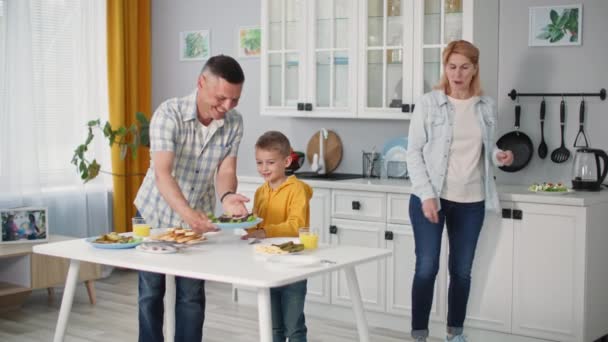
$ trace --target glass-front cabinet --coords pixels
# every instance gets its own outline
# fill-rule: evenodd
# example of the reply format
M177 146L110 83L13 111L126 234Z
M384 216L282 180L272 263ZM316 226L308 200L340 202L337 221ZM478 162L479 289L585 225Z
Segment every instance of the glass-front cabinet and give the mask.
M261 108L263 114L294 116L325 117L356 117L356 12L357 2L350 0L262 0L262 54L261 58L262 70Z
M416 100L438 82L442 67L441 51L450 41L460 39L472 40L472 18L473 0L262 0L262 9L261 108L262 114L291 116L396 119L410 119Z

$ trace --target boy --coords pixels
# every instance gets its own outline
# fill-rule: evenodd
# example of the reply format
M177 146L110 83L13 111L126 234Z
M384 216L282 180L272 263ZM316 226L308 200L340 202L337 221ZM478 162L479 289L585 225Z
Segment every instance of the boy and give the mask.
M258 172L264 178L265 183L257 189L255 194L253 212L263 220L257 228L249 229L244 238L254 237L258 238L275 237L298 237L299 228L309 226L309 202L312 196L312 187L292 176L286 176L285 171L291 160L290 153L291 149L289 141L285 135L276 131L268 131L258 138L255 147L256 164ZM307 329L305 324L304 305L307 288L307 279L288 285L271 289L271 306L273 329L273 342L285 342L286 338L291 342L306 342Z

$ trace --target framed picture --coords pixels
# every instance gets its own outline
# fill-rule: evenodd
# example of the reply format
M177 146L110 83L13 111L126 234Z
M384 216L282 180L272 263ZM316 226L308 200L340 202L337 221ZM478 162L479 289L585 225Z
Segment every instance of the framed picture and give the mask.
M30 242L38 242L48 240L48 216L46 208L30 208L4 209L0 210L0 218L2 226L2 236L0 242L5 243Z
M259 57L261 50L261 31L260 27L239 27L237 37L238 54L237 54L239 58L246 58Z
M180 61L198 61L208 59L210 56L210 30L200 30L198 31L188 31L180 32L179 36L180 42L179 51Z
M551 6L541 7L529 7L529 46L572 46L581 45L582 37L582 4L576 4L574 5Z

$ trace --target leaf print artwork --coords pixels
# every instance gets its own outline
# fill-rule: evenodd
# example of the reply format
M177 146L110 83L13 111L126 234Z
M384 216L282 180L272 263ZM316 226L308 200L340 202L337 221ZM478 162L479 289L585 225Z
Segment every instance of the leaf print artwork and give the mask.
M536 7L530 7L529 46L548 46L581 45L582 10L582 5L568 5L564 6Z
M180 60L184 61L187 60L202 60L210 57L209 30L201 30L203 31L198 31L180 32Z
M552 9L550 12L551 23L544 27L542 33L537 36L538 39L548 39L551 44L564 38L568 34L570 35L569 42L576 42L578 38L578 9L574 8L572 9L563 9L561 16L556 12L558 11Z

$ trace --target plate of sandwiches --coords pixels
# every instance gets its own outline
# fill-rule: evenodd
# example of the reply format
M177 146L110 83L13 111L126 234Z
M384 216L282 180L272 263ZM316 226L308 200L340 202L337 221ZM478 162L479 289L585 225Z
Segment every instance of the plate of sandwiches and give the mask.
M184 245L191 245L201 243L208 239L203 235L195 232L190 229L175 227L177 228L166 228L162 233L150 236L146 241L159 241L173 244Z

